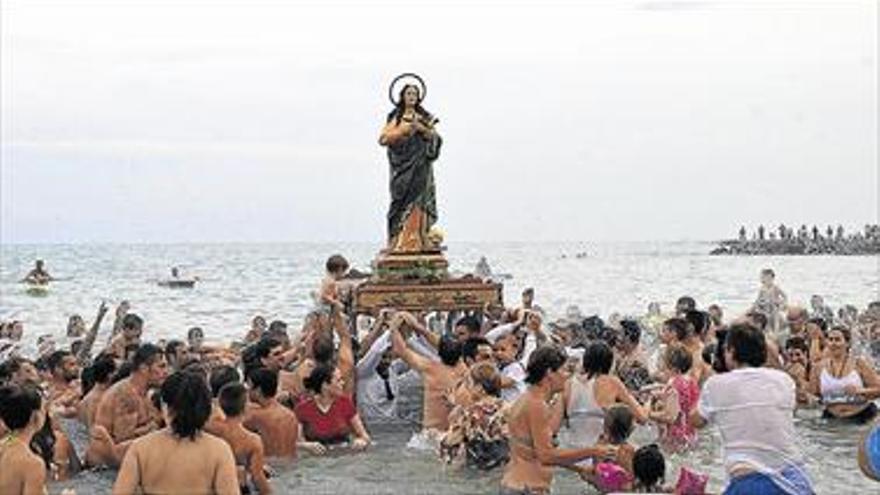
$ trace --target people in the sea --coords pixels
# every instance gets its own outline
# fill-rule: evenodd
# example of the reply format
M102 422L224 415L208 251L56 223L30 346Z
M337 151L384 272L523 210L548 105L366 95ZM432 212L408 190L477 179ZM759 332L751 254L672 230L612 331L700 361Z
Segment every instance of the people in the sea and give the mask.
M669 378L664 388L657 396L657 403L662 407L652 408L649 414L650 419L660 425L660 441L667 451L676 452L692 448L696 444L697 438L696 430L689 424L689 418L699 399L700 390L697 381L688 373L693 364L693 356L687 349L680 345L674 344L668 346L663 357L669 374Z
M880 481L880 421L876 421L871 427L863 433L859 441L858 446L857 458L860 469L864 475L874 481Z
M254 486L260 495L272 494L272 489L265 474L264 465L264 452L263 443L259 435L246 429L243 424L248 398L248 392L243 384L235 382L225 384L219 391L219 403L224 416L219 422L217 430L217 435L226 441L232 449L236 464L239 485L243 494L250 492L250 486Z
M251 327L246 334L244 340L245 344L250 344L259 340L263 335L267 328L267 324L265 318L260 315L255 315L251 322Z
M786 311L788 302L787 296L779 287L775 281L775 273L772 269L766 268L761 271L760 278L761 286L753 306L753 310L762 314L767 318L768 326L767 331L775 338L776 334L781 330L782 326L781 312Z
M327 308L328 315L331 308L336 308L339 312L344 311L345 306L340 297L340 293L338 285L339 280L344 277L349 268L349 262L342 256L337 254L330 257L325 264L326 272L321 284L319 298L319 303Z
M121 329L119 334L113 337L109 345L110 352L120 360L126 360L130 358L130 352L135 349L140 345L143 328L143 319L135 313L128 313L122 318Z
M344 394L344 383L341 371L330 365L322 363L316 366L304 383L310 393L300 399L294 409L305 441L321 443L324 447L347 443L353 450L362 450L370 445L371 439L350 396Z
M528 389L511 405L508 420L510 451L510 462L506 465L501 484L501 493L506 495L525 494L545 495L549 493L553 478L553 466L567 467L589 458L603 458L616 455L617 446L595 446L582 442L580 448L570 449L561 449L553 446L552 438L562 422L564 409L561 395L567 379L563 369L566 359L564 352L555 346L549 345L537 348L529 357L526 381L529 385Z
M761 331L747 324L733 324L726 333L723 354L730 371L709 377L702 389L698 405L692 412L690 419L692 425L699 428L714 424L720 432L725 466L729 482L724 495L756 494L813 494L812 484L805 470L803 455L797 444L793 418L796 405L796 387L791 378L782 371L764 367L766 359L766 340Z
M58 350L50 354L46 362L50 375L50 379L48 383L48 399L53 405L53 412L64 417L75 417L78 412L78 406L82 391L79 383L80 371L77 359L67 350Z
M634 426L634 417L631 409L623 405L614 405L605 410L603 421L603 432L598 441L598 446L609 445L617 448L616 455L588 465L580 466L578 470L583 479L595 486L602 493L618 492L631 489L633 480L633 458L636 448L628 442Z
M45 268L44 262L41 258L35 261L35 265L22 280L22 282L38 285L42 285L46 284L54 279Z
M423 381L423 414L422 427L426 430L434 430L435 435L448 429L448 418L451 408L446 393L459 382L468 369L461 359L461 343L446 337L441 339L438 346L439 361L435 361L417 353L409 347L401 334L401 327L404 323L403 317L398 314L392 320L390 327L392 346L396 355L414 369L421 373Z
M162 382L160 396L165 427L142 436L133 441L125 454L113 488L114 495L126 495L140 491L144 493L211 493L219 495L238 495L240 491L232 448L223 440L201 431L211 412L211 397L203 376L197 373L182 371L173 374Z
M257 433L261 438L266 456L273 457L296 457L298 446L317 455L325 452L322 446L309 443L299 443L299 421L295 414L288 408L280 404L276 399L278 391L278 371L266 368L257 368L250 371L246 378L249 385L249 397L250 401L243 424L248 429Z
M508 431L507 426L507 405L501 398L501 376L492 363L484 361L471 367L469 373L471 386L468 391L472 396L468 404L456 406L451 413L449 419L450 426L440 439L440 448L441 456L446 462L462 464L484 470L494 469L505 464L509 459Z
M827 418L844 419L860 423L868 422L878 415L878 408L872 401L880 397L880 377L870 362L863 357L852 356L852 338L850 330L843 326L834 326L828 332L826 340L827 352L824 359L815 363L812 367L810 375L810 387L813 394L820 397L825 407L823 415Z
M47 410L47 401L43 399L38 388L28 384L8 384L0 386L0 425L5 425L5 431L0 438L0 493L29 495L46 493L47 471L43 459L30 448L32 437L43 428Z
M159 416L148 394L151 389L162 385L167 375L167 364L163 352L158 346L148 343L140 346L132 357L131 374L113 385L103 394L95 415L95 425L104 428L114 444L124 444L157 429L159 425ZM91 457L109 465L115 465L118 461L115 455L113 445L107 445L106 438L93 436L89 446Z
M83 370L82 375L82 390L83 396L77 407L80 422L89 428L93 425L101 399L106 391L110 388L113 375L117 369L116 363L112 356L108 354L100 354L89 367Z

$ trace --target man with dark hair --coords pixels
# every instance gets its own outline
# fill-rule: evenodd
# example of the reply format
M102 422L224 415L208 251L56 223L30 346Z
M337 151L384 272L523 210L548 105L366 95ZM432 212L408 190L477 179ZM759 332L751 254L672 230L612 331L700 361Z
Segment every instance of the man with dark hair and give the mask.
M764 367L767 356L766 339L761 331L748 324L734 324L728 330L724 344L724 358L730 371L710 377L704 384L698 405L690 415L690 423L698 428L715 423L720 431L726 467L730 483L725 493L738 494L764 493L771 494L793 493L804 494L814 493L804 468L802 453L797 445L793 419L796 402L796 385L789 375L781 371Z
M85 395L80 402L78 406L78 413L80 421L90 429L95 418L100 401L106 391L109 389L113 375L116 370L116 365L112 356L108 354L100 354L88 369L91 376L91 386L83 385ZM87 373L83 371L83 377Z
M167 362L173 371L180 371L191 359L190 352L188 346L182 341L174 339L167 342L164 349Z
M61 416L70 418L77 416L77 406L82 392L76 381L79 377L80 371L77 361L73 354L65 350L58 350L49 355L47 359L47 365L51 378L49 382L49 392L48 397L54 408L58 408Z
M482 326L478 318L473 315L466 315L457 320L454 330L455 339L460 343L464 343L468 339L474 337L480 337Z
M448 428L448 417L451 410L446 393L463 378L467 370L466 366L460 359L461 351L458 343L447 338L441 339L438 350L442 362L436 362L418 354L408 347L401 333L400 328L405 322L405 312L399 312L394 315L389 326L391 331L392 347L395 353L411 367L421 373L424 385L423 414L423 429L428 430L433 429L445 432Z
M211 415L205 425L204 429L208 432L217 435L221 435L220 430L223 426L222 422L224 418L218 399L220 390L225 386L231 383L241 383L241 378L240 374L236 367L228 365L222 365L211 370L208 382L212 397L212 410Z
M677 300L676 305L676 316L682 316L688 311L696 310L696 303L693 297L689 296L682 296Z
M248 374L249 394L253 407L249 409L243 423L246 428L257 433L261 437L266 456L295 457L298 445L299 423L294 413L289 409L281 405L276 399L278 388L278 371L259 367ZM316 453L323 453L323 449L310 449L311 445L301 446Z
M135 345L140 345L143 326L143 320L137 315L133 313L129 313L124 316L121 324L122 328L120 334L114 337L111 341L109 347L111 352L119 359L125 360L130 358L128 351Z
M226 384L214 394L218 401L223 413L218 423L214 434L222 438L230 445L237 460L244 460L244 467L247 474L239 472L239 484L242 488L242 493L246 493L246 488L250 485L249 481L253 483L260 494L271 494L272 490L264 471L264 450L263 443L259 435L248 430L243 425L245 414L245 408L248 401L248 391L242 383L232 382Z
M160 386L167 376L167 364L163 350L157 346L149 343L140 346L134 353L132 360L132 371L129 377L117 382L106 391L99 404L95 419L95 426L104 428L114 444L121 444L157 429L158 412L153 406L148 396L149 390ZM112 455L103 457L104 462L113 465L118 462ZM100 448L93 434L91 447Z

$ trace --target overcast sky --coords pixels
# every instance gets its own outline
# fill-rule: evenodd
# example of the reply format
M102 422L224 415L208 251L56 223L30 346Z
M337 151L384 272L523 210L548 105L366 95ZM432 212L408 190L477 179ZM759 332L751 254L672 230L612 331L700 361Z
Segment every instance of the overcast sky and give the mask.
M1 242L382 241L388 200L388 164L376 138L388 110L387 85L398 72L417 71L429 84L425 106L439 117L445 147L435 167L441 223L450 244L458 240L634 240L711 239L735 235L739 224L811 223L860 226L878 216L877 125L877 4L873 1L780 2L636 1L581 2L586 6L493 3L446 5L403 2L372 5L165 1L49 2L2 0L2 167L0 171L0 238Z

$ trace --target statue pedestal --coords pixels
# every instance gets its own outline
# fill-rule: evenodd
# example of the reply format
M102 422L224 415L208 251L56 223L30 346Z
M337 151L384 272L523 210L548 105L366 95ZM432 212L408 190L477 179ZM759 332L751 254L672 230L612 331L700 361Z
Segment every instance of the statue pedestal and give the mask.
M487 282L471 275L451 279L448 274L448 262L440 250L416 252L381 252L373 263L374 275L370 280L359 285L356 290L354 309L357 314L374 313L381 308L391 308L410 311L441 311L482 309L487 303L502 303L502 284Z

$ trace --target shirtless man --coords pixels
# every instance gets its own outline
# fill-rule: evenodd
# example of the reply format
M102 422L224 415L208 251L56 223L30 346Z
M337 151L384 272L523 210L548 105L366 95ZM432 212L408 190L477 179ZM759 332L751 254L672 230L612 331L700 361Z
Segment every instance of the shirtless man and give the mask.
M44 261L40 259L35 261L35 266L21 281L40 285L47 283L53 279L44 267Z
M247 430L243 425L244 416L248 395L246 388L241 383L227 383L219 392L219 402L225 418L220 420L215 434L224 439L232 448L238 472L239 482L243 494L248 484L248 477L261 495L271 494L272 490L264 471L264 452L263 443L259 435Z
M143 325L143 320L137 315L132 313L125 315L122 319L122 326L120 334L114 337L111 341L109 347L110 352L119 359L123 360L128 359L127 350L140 343Z
M89 367L94 383L93 387L87 392L78 405L78 415L81 422L89 428L93 425L101 399L110 386L113 375L116 370L116 365L114 359L108 354L103 354L98 357L93 364Z
M52 353L47 360L47 364L51 376L48 389L48 397L52 412L68 418L77 416L77 407L81 393L78 381L80 370L76 359L69 351L60 350Z
M46 416L46 401L43 401L37 389L30 385L19 386L10 384L0 387L0 424L5 424L11 431L0 437L0 494L46 494L46 469L42 458L32 452L29 446L35 433L42 429Z
M241 377L237 368L227 365L223 365L211 370L208 381L212 396L212 411L210 416L204 427L205 431L219 436L224 424L225 416L220 406L219 397L220 390L226 385L232 383L241 383Z
M289 409L281 405L276 399L278 388L278 372L267 368L260 368L251 371L247 378L250 389L249 397L251 402L248 406L245 418L243 423L246 428L257 433L262 440L266 456L275 457L295 457L297 452L297 444L299 429L299 423L294 413Z
M93 465L92 460L113 466L118 465L119 461L114 444L124 449L129 441L146 434L158 428L157 414L147 394L149 389L161 385L167 374L167 365L162 349L152 344L143 344L134 354L132 360L133 370L129 377L118 382L107 390L101 400L95 418L94 428L103 428L104 432L93 432L87 455Z
M420 372L422 376L424 385L423 412L423 429L445 431L449 428L448 417L452 407L447 395L451 388L461 380L467 371L467 367L461 360L461 347L459 343L448 339L442 339L439 345L438 352L441 358L440 362L433 361L418 354L409 348L400 332L400 328L405 320L401 312L393 316L390 326L392 341L392 350L412 368Z
M569 466L589 457L603 458L616 455L616 446L584 447L576 449L558 449L552 445L552 436L559 427L563 414L562 401L553 398L559 399L567 378L562 370L567 358L561 350L553 346L544 346L535 350L529 357L526 381L530 386L512 405L508 415L508 422L510 442L510 461L505 469L501 485L501 494L549 494L553 476L552 466Z

